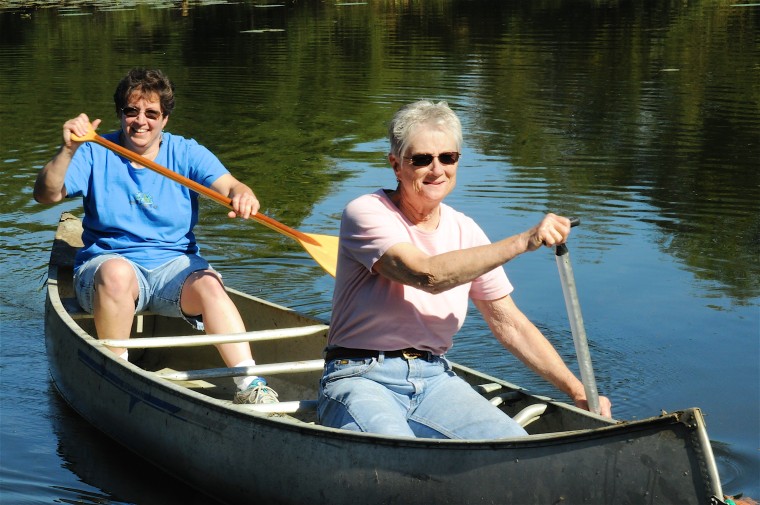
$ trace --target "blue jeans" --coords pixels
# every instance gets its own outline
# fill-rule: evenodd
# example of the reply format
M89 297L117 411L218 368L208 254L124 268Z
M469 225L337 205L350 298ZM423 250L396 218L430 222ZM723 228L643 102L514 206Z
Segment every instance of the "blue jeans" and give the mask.
M424 359L386 358L381 352L379 357L362 359L335 359L327 362L320 384L318 414L320 423L330 427L395 436L454 439L485 439L506 438L528 435L521 426L479 394L468 384L454 373L448 360L442 357Z
M118 254L104 254L93 257L78 268L74 276L74 282L77 299L81 307L87 312L92 313L93 309L94 287L95 274L100 266L106 261L117 258L121 259L130 263L134 269L138 281L139 289L138 299L136 303L136 312L149 310L155 313L171 317L181 317L198 330L203 330L203 324L199 317L188 316L182 313L180 305L180 298L182 289L187 278L195 271L211 269L207 261L198 255L182 255L150 271Z

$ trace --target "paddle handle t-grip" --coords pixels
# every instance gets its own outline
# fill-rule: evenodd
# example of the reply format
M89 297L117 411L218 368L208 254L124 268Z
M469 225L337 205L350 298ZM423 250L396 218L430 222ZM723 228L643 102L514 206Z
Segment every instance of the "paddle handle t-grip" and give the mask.
M564 296L580 370L582 383L583 383L590 411L600 414L599 397L582 316L568 248L565 244L561 244L554 249ZM580 219L571 217L571 226L576 226L580 224Z

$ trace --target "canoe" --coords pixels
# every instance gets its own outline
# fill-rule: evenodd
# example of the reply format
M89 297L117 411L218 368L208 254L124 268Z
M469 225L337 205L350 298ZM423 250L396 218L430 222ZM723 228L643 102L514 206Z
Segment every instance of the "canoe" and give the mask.
M241 311L248 333L212 336L194 332L183 320L144 313L134 316L129 363L115 357L96 337L93 319L78 307L72 288L72 259L81 242L81 221L70 213L62 214L51 252L45 311L45 336L51 376L60 396L90 424L141 457L203 493L225 503L365 505L384 504L547 504L562 503L629 504L723 503L719 475L702 414L697 407L636 421L611 420L531 392L507 381L455 364L455 370L475 388L523 425L531 436L504 440L432 440L362 434L320 426L316 421L315 407L328 326L323 321L229 288L228 292ZM233 375L262 374L279 394L281 403L273 405L235 405L231 401L234 391ZM213 344L222 341L251 341L257 367L225 368Z

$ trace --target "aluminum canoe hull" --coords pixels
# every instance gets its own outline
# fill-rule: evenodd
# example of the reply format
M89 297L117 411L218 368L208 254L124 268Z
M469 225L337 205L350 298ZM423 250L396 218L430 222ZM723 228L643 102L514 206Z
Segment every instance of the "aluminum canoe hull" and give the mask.
M544 397L536 396L512 384L458 365L457 372L470 382L513 395L503 406L510 415L528 405L547 404L546 412L526 429L533 435L517 439L461 441L395 438L347 432L319 426L308 416L260 413L230 402L225 380L187 383L165 380L157 372L164 369L189 369L220 366L214 347L130 352L131 364L115 358L94 336L92 320L71 313L70 265L60 259L66 248L77 248L60 233L50 264L45 313L46 343L53 383L65 401L89 423L130 450L207 495L225 503L318 504L496 504L550 504L554 503L639 504L720 503L721 488L703 417L698 409L689 409L634 422L610 421ZM234 290L229 290L250 328L283 328L312 325L317 321L299 313ZM257 362L266 363L319 358L327 332L307 337L254 345ZM315 399L319 372L275 376L271 381L284 400ZM183 335L189 326L180 321L147 314L135 324L136 336Z

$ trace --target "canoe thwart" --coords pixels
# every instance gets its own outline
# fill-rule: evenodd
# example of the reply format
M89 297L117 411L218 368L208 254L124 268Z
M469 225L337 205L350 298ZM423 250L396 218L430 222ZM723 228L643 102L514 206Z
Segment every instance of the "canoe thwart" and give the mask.
M243 367L236 367L181 371L166 373L156 373L161 378L174 381L181 381L255 375L260 376L287 373L310 372L322 370L324 366L324 359L316 359L312 360L300 361L276 363Z
M547 409L547 404L542 403L538 403L527 406L514 416L512 419L523 427L525 427L536 420L542 415L544 414Z
M509 402L517 400L523 398L524 394L520 392L516 391L510 391L495 396L490 399L490 401L493 405L498 406L505 402Z
M495 383L484 383L486 384L481 384L473 386L479 393L483 395L495 392L500 390L504 388L503 384Z
M232 334L219 334L188 336L137 338L126 340L112 340L106 339L98 341L99 345L112 347L133 348L157 348L180 347L189 347L241 342L253 342L310 336L326 330L328 326L321 324L307 326L254 331Z
M279 413L288 414L312 411L316 410L318 404L317 400L302 400L298 401L283 402L272 404L266 404L246 405L246 408L264 413ZM533 404L523 409L516 415L512 418L519 424L524 427L538 419L547 409L547 404Z
M292 401L269 404L248 404L244 405L244 408L255 411L265 413L290 414L316 411L318 402L315 400L302 400L298 401Z

